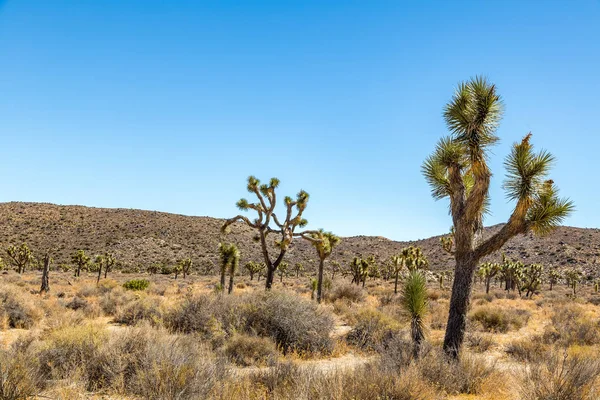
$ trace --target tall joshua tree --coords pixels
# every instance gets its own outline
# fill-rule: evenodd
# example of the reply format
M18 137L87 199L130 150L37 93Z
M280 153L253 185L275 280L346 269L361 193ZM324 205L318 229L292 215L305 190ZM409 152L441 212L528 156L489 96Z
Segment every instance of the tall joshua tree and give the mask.
M95 259L95 263L98 269L97 281L97 285L98 285L101 278L102 272L107 260L106 260L105 256L101 255L97 255Z
M319 258L317 285L317 302L321 304L322 297L323 275L325 259L331 255L333 248L341 242L340 238L330 232L326 232L321 229L318 231L302 236L312 243L316 250Z
M21 274L25 271L26 267L34 261L34 258L32 253L28 246L24 243L18 247L14 245L9 246L7 249L7 254L14 265L18 273Z
M459 85L452 99L445 107L444 117L451 135L440 140L433 154L426 159L422 168L425 177L432 188L432 194L435 199L449 198L454 233L452 246L448 246L455 259L455 275L450 303L449 317L444 342L445 352L458 359L465 332L467 310L469 305L474 273L480 260L485 256L498 250L513 236L530 232L540 235L546 234L562 222L574 207L570 200L559 198L553 181L546 178L554 160L553 156L545 151L535 153L530 143L530 133L519 143L514 144L505 161L507 176L504 187L510 200L517 201L509 220L496 234L483 240L481 236L483 216L488 209L491 172L487 164L490 147L498 141L496 130L502 115L502 102L495 86L482 77L477 77Z
M233 284L233 275L237 269L239 261L240 255L238 248L235 244L219 243L219 250L221 258L221 266L220 287L221 291L225 289L225 281L226 273L229 272L230 274L230 284L229 293L231 293Z
M111 272L116 262L116 261L113 255L109 253L105 253L104 256L104 277L106 280L108 272Z
M49 292L50 288L49 281L49 275L50 265L52 261L49 251L44 256L42 260L43 265L42 274L42 279L41 283L40 294L46 293Z
M79 277L80 275L81 269L86 267L89 265L90 261L90 257L86 255L84 250L78 250L73 254L71 258L73 263L76 265L76 268L74 276Z
M309 222L301 216L307 207L309 197L308 193L302 190L297 195L295 200L288 196L284 198L285 211L284 218L278 217L275 212L277 202L276 191L280 181L276 178L271 178L269 184L261 184L257 178L250 176L247 182L247 190L256 196L258 202L252 203L245 199L239 200L236 205L242 211L254 210L257 214L257 218L252 221L243 215L238 215L226 221L221 230L226 233L231 224L239 221L244 223L256 231L256 240L260 243L264 260L267 268L265 286L267 290L271 289L275 272L282 261L294 238L308 232L296 232L296 228L302 228ZM269 242L269 235L276 235L275 244L277 256L273 258L271 254L272 248Z

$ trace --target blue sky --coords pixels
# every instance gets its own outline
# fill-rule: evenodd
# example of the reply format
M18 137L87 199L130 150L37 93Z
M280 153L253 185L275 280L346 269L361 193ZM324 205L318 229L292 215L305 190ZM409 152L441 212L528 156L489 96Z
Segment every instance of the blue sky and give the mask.
M563 1L409 2L388 1L176 1L8 0L0 3L0 132L2 144L0 201L34 201L107 207L137 208L224 218L236 214L235 202L245 195L245 178L252 173L265 181L273 175L282 179L281 194L294 194L302 187L312 195L306 214L313 228L323 227L341 235L378 235L400 240L421 238L446 232L451 224L445 201L434 202L419 169L422 162L446 130L440 113L458 82L481 73L497 84L507 108L499 133L503 141L493 152L492 212L487 225L506 221L512 206L502 193L503 160L511 144L532 130L534 144L552 151L559 160L551 175L565 195L575 200L577 211L566 224L584 227L600 227L597 151L600 80L600 0Z

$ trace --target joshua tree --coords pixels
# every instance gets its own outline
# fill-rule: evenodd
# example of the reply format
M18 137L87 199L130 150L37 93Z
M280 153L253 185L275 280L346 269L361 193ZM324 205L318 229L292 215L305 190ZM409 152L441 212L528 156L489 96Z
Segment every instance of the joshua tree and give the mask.
M400 272L404 266L404 258L400 255L395 255L391 256L391 261L392 271L394 275L394 294L397 294L398 288L398 284L399 276Z
M231 244L223 243L219 243L219 250L221 258L221 267L220 290L224 290L225 286L225 280L226 272L229 271L230 273L230 285L232 285L233 283L233 274L230 272L237 270L237 266L239 262L240 253L236 245L232 243ZM231 293L232 287L230 286L230 291Z
M512 290L518 290L520 296L521 294L521 287L523 279L524 269L524 264L519 261L513 261L509 259L503 254L503 262L501 266L501 271L502 277L505 282L505 290L510 292Z
M419 356L421 346L425 336L424 331L425 327L424 318L427 312L428 303L427 298L426 280L422 271L415 269L410 271L403 288L402 297L402 304L405 311L410 317L411 321L411 333L413 344L413 355L415 358Z
M49 253L46 253L43 258L42 263L43 261L42 278L40 291L40 295L41 294L49 292L50 288L49 283L49 275L50 265L52 261L52 260Z
M235 273L237 272L239 264L239 252L236 246L235 251L232 252L232 256L229 263L229 281L228 294L231 294L233 290Z
M4 262L2 258L0 256L0 271L4 270L6 267Z
M250 280L253 280L253 278L255 274L259 274L261 271L265 269L265 264L252 261L247 262L244 267L249 273L250 275Z
M490 289L490 285L492 280L495 276L499 274L502 268L500 264L496 263L487 262L482 264L479 269L479 275L483 278L485 282L486 294L488 294Z
M227 220L222 228L222 232L227 232L230 225L236 222L241 221L257 232L256 238L260 243L267 271L265 286L267 290L271 289L275 272L282 261L294 238L302 235L302 232L296 232L296 228L306 226L308 222L302 216L307 206L309 197L308 193L302 190L298 193L295 200L290 197L284 197L285 213L285 218L281 219L275 214L276 200L276 189L280 183L276 177L270 180L269 185L263 184L253 176L248 177L247 190L257 197L258 202L252 203L245 199L237 201L237 207L243 211L254 210L259 216L253 221L244 216L239 215ZM270 248L267 237L271 234L277 235L275 242L278 253L277 257L273 260L270 254Z
M86 255L84 250L78 250L73 254L71 258L73 263L76 265L75 275L73 276L79 277L82 268L86 268L89 265L90 261L90 257Z
M565 272L565 276L567 283L571 288L573 292L573 297L577 296L576 295L577 287L582 278L582 273L580 269L576 268L572 268L566 271Z
M33 254L27 245L24 243L19 247L12 245L7 248L7 254L14 265L18 273L21 274L25 271L26 267L30 265L34 260Z
M296 274L296 277L299 277L300 273L304 271L304 267L302 263L298 262L294 264L294 270Z
M573 205L569 200L559 198L553 181L546 178L554 158L547 152L534 153L529 134L519 143L514 144L505 162L507 178L504 184L509 199L516 200L516 205L508 221L498 232L484 240L481 235L483 225L482 220L489 206L489 186L492 173L487 164L489 148L499 140L495 133L502 114L502 103L495 87L484 78L478 77L460 85L444 111L444 116L451 135L440 140L434 152L423 164L423 172L432 189L432 194L435 199L449 198L454 231L451 250L456 262L448 321L443 349L454 358L458 358L465 334L466 318L472 287L473 276L479 262L484 257L498 250L513 236L531 231L539 235L550 233L573 209Z
M98 269L97 282L98 285L99 283L99 282L101 278L103 267L105 265L106 261L105 257L102 255L97 255L95 259L95 263Z
M526 297L532 297L534 293L538 290L542 280L543 269L543 265L539 264L531 264L523 269L523 277L522 290L526 291Z
M364 286L368 272L369 262L358 257L354 257L352 261L349 266L348 274L352 276L352 283L356 283L357 287L362 282Z
M109 253L105 253L104 256L104 277L106 280L108 272L111 272L113 267L114 267L116 261L113 255Z
M289 264L287 262L283 261L279 264L277 271L279 274L280 278L280 282L283 282L283 278L287 275L288 271Z
M310 282L311 294L311 300L314 300L316 291L318 286L318 282L317 279L311 278Z
M331 277L332 282L335 278L336 273L338 273L341 269L341 264L337 261L333 260L330 262L331 276Z
M174 274L175 274L174 279L177 279L179 275L183 270L183 268L182 264L178 263L173 266L173 270Z
M548 276L548 281L550 285L550 289L552 292L554 285L558 283L562 277L561 273L556 269L553 269L549 271Z
M188 274L189 275L193 264L191 258L186 258L188 259L183 259L178 262L179 266L180 265L184 280Z
M322 229L311 234L308 238L316 249L319 259L317 286L317 302L321 304L322 296L324 263L326 258L330 256L335 246L337 246L342 240L331 232L325 232Z

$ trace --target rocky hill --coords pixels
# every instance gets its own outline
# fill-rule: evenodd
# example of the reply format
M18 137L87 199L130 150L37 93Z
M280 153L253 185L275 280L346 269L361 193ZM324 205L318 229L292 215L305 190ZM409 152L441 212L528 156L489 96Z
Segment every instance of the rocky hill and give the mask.
M177 259L191 257L198 268L209 268L218 264L217 247L222 237L220 230L223 221L215 218L186 216L159 212L128 209L110 209L79 206L61 206L52 204L11 202L0 204L0 247L3 253L8 245L27 243L37 255L51 248L56 264L70 264L70 254L81 248L92 255L110 251L126 267L145 267L153 263L174 263ZM589 273L600 273L600 229L588 229L569 227L560 227L550 236L540 239L530 235L513 238L504 249L508 256L530 263L540 263L557 266L580 266ZM342 242L335 250L331 258L345 264L355 256L375 255L381 263L404 247L412 244L422 247L429 260L432 271L452 268L452 258L441 249L438 236L412 242L397 242L381 237L358 236L343 238ZM226 240L237 243L242 253L242 264L249 260L261 260L258 244L254 242L251 230L244 225L234 225ZM308 267L316 265L316 255L314 250L307 242L296 240L286 258L289 263L302 262ZM497 225L486 229L485 235L489 235L501 228ZM492 258L501 258L499 253Z

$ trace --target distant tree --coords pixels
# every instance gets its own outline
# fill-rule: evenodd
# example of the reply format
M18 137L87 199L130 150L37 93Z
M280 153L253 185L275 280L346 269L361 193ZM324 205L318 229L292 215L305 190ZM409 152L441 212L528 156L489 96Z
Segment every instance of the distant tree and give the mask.
M311 296L311 300L314 300L316 291L318 286L318 280L313 278L311 278L310 282Z
M10 260L14 264L16 271L21 275L25 270L34 260L33 254L27 245L24 243L18 247L14 245L10 245L7 249L7 254Z
M333 260L330 262L331 278L332 282L335 278L335 275L339 272L341 271L341 266L340 262Z
M80 275L81 270L86 268L89 266L90 262L90 257L86 255L84 250L78 250L72 255L71 259L73 263L74 263L76 267L75 274L74 276L79 277Z
M398 292L398 287L399 275L401 271L404 266L404 260L402 256L400 255L394 255L392 256L391 257L391 263L392 271L394 278L394 293L397 294Z
M259 263L254 261L250 261L245 264L244 268L249 272L250 276L250 280L253 280L255 274L259 274L266 267L264 263Z
M497 263L486 262L482 264L479 268L479 275L484 279L486 291L486 294L488 294L490 289L491 280L500 273L502 269L501 265Z
M298 262L294 264L294 272L296 273L296 277L298 278L300 274L300 273L304 271L304 267L302 263Z
M97 268L98 272L97 279L97 284L99 284L99 280L100 281L103 269L103 267L105 264L106 260L104 256L102 255L97 255L95 259L95 264Z
M179 261L178 263L181 267L182 274L184 279L190 274L193 263L191 259L190 258L186 258Z
M116 262L115 258L114 257L111 253L105 253L104 256L104 277L106 280L108 272L111 272Z
M220 290L225 290L225 281L226 273L229 272L230 274L230 284L229 293L231 293L233 282L233 276L239 262L240 254L238 249L236 245L232 243L229 244L225 243L219 243L219 249L221 261L221 267Z
M521 290L526 292L526 297L532 297L537 292L542 281L543 269L544 271L543 265L539 264L531 264L526 266L523 271L522 286Z
M565 278L567 283L572 290L573 293L573 297L575 297L577 292L577 288L583 276L583 275L582 271L578 268L572 268L565 271Z
M554 285L558 283L562 277L562 275L556 268L552 269L548 272L548 281L550 285L550 289L552 292Z
M425 323L424 319L426 315L428 306L427 295L426 280L422 270L414 269L409 272L404 285L402 293L402 305L406 313L410 316L411 324L411 335L413 343L413 355L416 359L419 356L422 344L425 337Z
M50 291L49 278L50 265L52 261L52 260L50 255L48 251L44 256L42 262L43 266L42 273L42 278L41 283L40 294L46 293Z
M1 256L0 259L0 271L4 270L5 268L6 270L6 266L3 259L2 258Z
M317 302L321 304L322 297L323 279L323 275L325 259L329 257L334 249L342 240L331 232L326 232L322 229L303 236L303 237L310 241L315 248L316 249L319 260L317 283Z
M351 283L355 283L358 287L362 282L364 288L364 284L368 275L369 262L358 257L354 257L350 264L349 263L349 268L347 274L353 277Z
M443 345L445 352L457 359L463 343L474 273L480 260L484 257L500 249L513 236L531 231L541 236L553 230L573 209L573 202L558 197L557 189L552 180L547 180L547 175L554 158L547 152L534 153L529 134L519 143L515 144L505 162L508 174L504 186L510 199L518 201L507 223L498 232L482 241L483 216L488 211L491 172L487 164L489 148L499 140L495 133L502 115L502 103L495 86L483 78L478 77L460 85L444 111L444 116L451 135L440 140L435 151L423 164L423 172L432 189L432 194L435 199L449 198L454 231L452 239L453 253L456 263L447 327Z
M182 273L183 269L183 265L180 263L176 263L173 267L173 271L175 274L174 279L177 279L180 273Z
M283 278L287 275L288 271L289 264L287 262L283 261L282 261L279 266L277 270L278 273L280 277L280 282L283 282Z
M307 206L309 197L308 193L302 190L297 195L295 200L290 197L284 197L285 213L285 218L281 219L275 214L276 200L276 189L279 185L279 181L276 177L271 179L268 185L261 185L259 180L253 176L248 177L247 190L257 197L258 202L252 203L245 199L237 201L237 207L243 211L254 210L259 216L253 221L244 216L239 215L227 220L222 228L222 232L227 232L230 225L239 221L244 223L257 232L256 238L260 244L266 267L266 277L265 286L267 290L271 289L275 273L295 237L301 236L302 232L296 232L296 229L306 226L308 222L302 216ZM270 254L270 249L268 238L270 234L277 235L275 242L278 254L273 260Z

